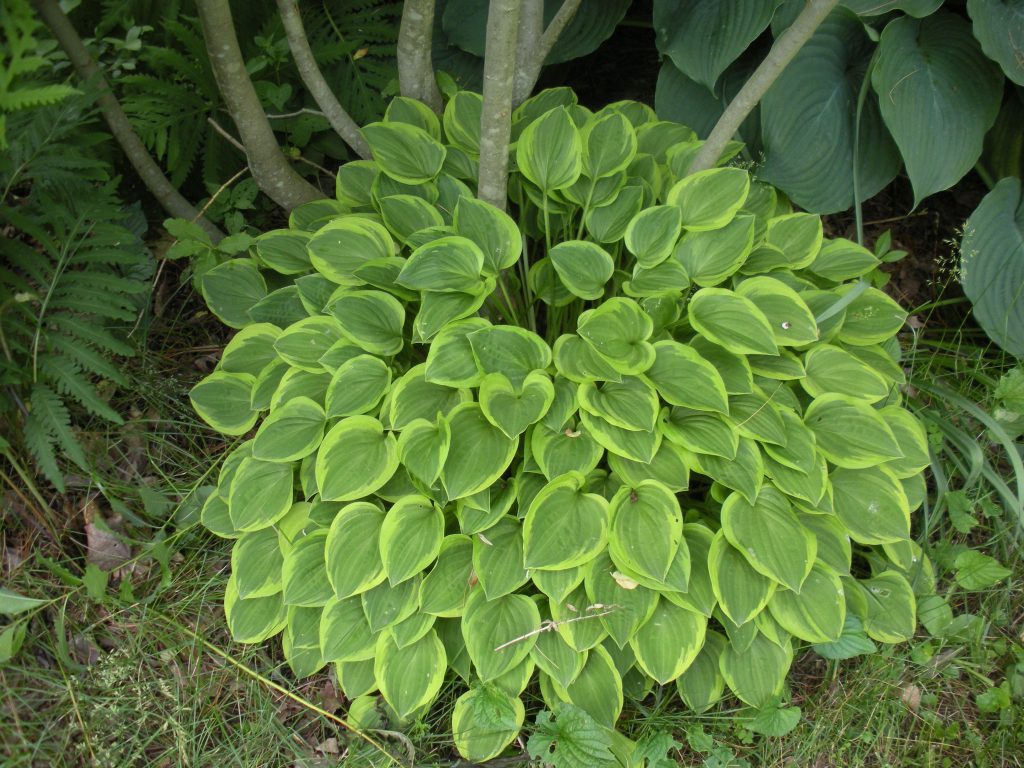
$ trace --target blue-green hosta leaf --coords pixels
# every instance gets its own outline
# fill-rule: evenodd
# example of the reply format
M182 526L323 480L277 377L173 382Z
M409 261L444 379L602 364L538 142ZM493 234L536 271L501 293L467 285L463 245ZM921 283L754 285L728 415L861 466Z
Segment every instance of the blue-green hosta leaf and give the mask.
M577 180L582 170L582 143L579 132L565 108L555 108L529 124L519 137L516 150L516 161L519 171L545 193L569 186Z
M889 570L871 579L856 582L866 606L866 614L862 617L865 633L874 640L885 643L898 643L912 639L916 625L916 603L912 588L905 578L897 572Z
M869 466L861 469L836 469L830 475L835 513L847 528L851 537L857 542L865 544L880 544L908 539L910 532L910 509L908 499L898 479L881 467Z
M256 380L252 375L244 373L229 373L216 370L193 387L189 394L193 406L202 419L219 432L229 435L243 435L254 426L259 416L259 412L251 407L250 399Z
M597 244L579 240L562 241L547 253L557 273L565 285L575 296L587 300L596 300L601 298L604 293L604 286L612 276L614 269L614 263L610 255Z
M291 606L312 607L322 606L333 597L332 585L328 577L325 556L325 547L328 536L328 531L321 529L311 532L301 539L285 554L282 568L283 598L285 605Z
M378 123L365 125L361 130L372 151L373 157L383 173L398 182L411 185L423 184L432 180L440 173L446 154L444 146L436 139L424 130L415 126L399 123Z
M276 462L291 462L301 459L315 451L323 438L326 416L323 408L311 399L304 397L295 397L283 403L266 418L257 433L253 443L253 456L257 459Z
M762 611L776 590L776 582L755 570L743 554L729 543L724 532L720 530L711 544L708 556L708 567L713 591L725 615L736 624L742 626Z
M702 287L712 287L721 283L742 267L753 246L755 230L755 218L749 214L739 213L725 226L712 230L686 233L675 248L673 256L685 269L691 280Z
M324 606L320 626L320 646L324 659L330 662L339 662L362 661L373 659L377 638L371 631L360 600L357 596L343 599L333 598Z
M624 487L613 498L610 505L611 521L609 535L609 550L613 561L619 566L659 581L666 577L679 548L686 546L683 537L682 517L678 501L670 490L656 481L644 481L634 488Z
M513 326L489 326L473 331L467 337L480 370L485 374L496 373L504 374L515 387L520 387L528 376L534 371L544 371L552 362L552 350L542 338L533 332Z
M444 534L444 516L440 509L426 497L412 495L405 497L393 505L387 513L380 532L379 543L381 557L385 571L392 586L399 584L424 570L437 557Z
M335 318L326 316L312 316L291 324L275 341L274 347L280 357L291 365L305 371L312 373L321 373L325 370L320 360L334 344L341 340L344 334L342 326Z
M461 629L468 653L480 679L485 682L496 678L514 668L527 658L537 639L536 631L541 627L540 615L536 605L528 596L517 594L510 594L488 601L481 588L472 592L467 601L461 624Z
M707 630L705 637L705 642L697 656L676 680L676 688L681 698L688 707L698 713L704 712L720 699L724 690L725 682L719 667L719 660L728 643L727 638L718 632Z
M688 313L691 324L704 336L734 353L777 355L778 351L775 331L765 314L749 299L727 289L705 288L695 294L688 303Z
M460 616L472 585L473 571L472 555L473 547L470 537L460 534L454 534L443 538L436 563L424 579L420 591L420 612L445 617Z
M525 719L525 708L520 698L509 694L496 685L483 685L471 689L456 700L452 716L452 734L457 749L464 758L475 763L488 761L501 753L518 735Z
M484 274L495 276L505 269L512 267L518 260L522 252L522 237L514 220L503 211L485 202L471 198L461 198L455 208L453 225L457 234L475 243L484 254Z
M564 570L590 562L606 546L608 523L608 503L602 496L584 491L585 477L577 471L561 476L546 485L534 498L526 514L523 528L525 568Z
M890 387L889 382L870 365L842 348L827 344L819 344L810 349L805 356L804 361L806 376L800 380L800 385L813 397L818 397L831 392L862 399L872 404L888 396Z
M663 685L675 680L694 662L704 643L708 619L699 613L678 606L667 600L660 600L649 620L639 628L630 643L636 655L638 665L649 675ZM673 639L666 643L667 636Z
M279 273L289 275L306 273L312 268L307 246L310 237L310 233L289 229L270 230L256 238L255 250L257 258L261 263Z
M973 23L974 36L978 41L986 55L1000 65L1007 77L1018 85L1024 85L1024 63L1021 59L1019 38L1014 38L1010 31L1024 29L1024 6L1013 0L967 0L967 11Z
M473 540L473 562L474 570L488 601L513 592L524 584L529 577L524 565L524 545L522 527L516 518L506 515L484 531L476 534Z
M734 217L743 205L750 187L750 177L744 169L730 167L708 169L688 176L677 182L667 193L665 203L680 207L682 214L682 228L688 231L702 231L719 229L726 226Z
M485 376L480 386L479 395L480 406L487 419L510 438L514 438L521 434L532 424L540 420L547 411L554 399L554 387L549 377L541 371L535 371L527 375L519 389L515 387L503 373L490 373Z
M796 292L777 279L766 276L756 276L743 281L736 289L736 294L749 300L768 320L777 345L782 346L803 346L818 340L819 332L814 316L809 308Z
M886 25L879 44L877 61L872 74L872 84L879 96L881 114L901 151L915 193L915 208L926 196L951 186L973 167L981 153L984 136L997 117L1002 93L1002 74L997 65L985 56L965 20L950 12L938 12L924 19L900 18Z
M659 52L669 57L674 65L689 77L714 93L720 75L767 27L782 0L714 0L657 0L654 5L654 24Z
M1024 281L1024 199L1019 178L1005 178L998 182L968 219L961 247L961 279L965 293L971 301L975 318L990 337L1003 348L1019 357L1024 357L1024 301L1019 288Z
M436 697L442 686L447 663L445 648L434 631L430 630L416 642L403 648L399 647L390 633L383 633L377 642L374 666L374 673L382 694L399 718L405 718L417 710L428 705Z
M367 263L395 255L395 245L390 234L383 225L370 219L351 217L338 217L319 229L309 241L308 248L312 265L323 276L338 284L353 284L353 277L357 269Z
M228 499L229 514L235 530L243 532L258 530L272 525L287 513L293 503L293 483L294 465L263 461L250 457L243 459L231 481Z
M803 209L819 213L845 210L853 204L854 141L857 99L874 46L861 21L847 9L836 9L829 15L769 89L761 103L761 123L766 159L759 176L782 189ZM899 154L879 115L877 102L869 96L861 114L857 171L861 200L873 196L893 179L899 168ZM883 106L888 97L885 90L877 89Z
M287 616L281 593L277 593L264 597L255 597L243 600L239 598L233 575L227 581L224 600L225 619L233 640L242 643L260 643L280 632L287 622Z
M383 357L397 354L404 347L403 330L405 319L405 309L397 299L384 291L360 290L343 294L331 304L330 311L341 327L344 336L369 353Z
M420 364L411 368L394 384L390 393L390 408L386 408L392 430L402 430L416 419L425 419L433 421L438 413L446 415L456 406L470 398L470 392L430 382L426 379L427 365Z
M595 179L610 176L626 168L631 162L637 151L637 139L635 130L628 120L620 113L612 112L587 124L582 131L583 145L583 172L588 176Z
M768 604L769 611L777 623L788 632L803 640L814 643L825 643L837 641L842 634L846 613L846 605L843 585L837 573L830 567L818 561L808 575L799 593L788 590L777 590Z
M200 286L204 299L212 312L225 324L233 328L242 328L251 322L247 311L267 295L267 286L262 276L251 259L232 259L216 266L204 273L200 281Z
M519 439L511 439L487 420L479 405L472 403L463 403L450 412L448 419L451 432L450 446L441 474L441 481L450 500L461 498L471 495L489 486L503 474L513 459Z
M244 534L236 541L231 550L231 569L239 596L244 599L269 596L282 590L281 571L283 560L277 532L272 527Z
M783 647L778 646L765 636L758 633L748 648L742 652L735 649L733 644L728 644L723 651L720 660L720 670L730 689L743 701L752 707L762 707L769 703L781 690L793 658L793 651L788 643Z
M635 301L620 297L615 297L605 302L595 309L586 311L579 316L577 327L578 334L607 362L622 375L642 374L655 361L654 347L647 342L654 328L650 318Z
M396 438L391 434L385 432L382 424L376 419L366 416L353 416L342 420L328 431L319 449L316 460L316 478L321 498L330 501L345 501L357 499L374 492L391 478L399 464Z
M804 417L805 423L815 435L818 449L828 460L840 467L855 469L873 466L886 460L903 457L898 442L879 412L864 402L843 395L830 393L818 397L807 407Z
M431 487L439 476L448 454L451 440L450 425L442 415L433 422L423 419L415 419L407 424L399 436L398 445L399 460L413 477Z
M247 373L257 377L265 367L279 358L273 344L281 333L281 328L269 323L254 323L242 329L230 340L224 349L218 366L219 370L232 373Z
M716 367L705 359L692 347L670 340L654 343L656 355L654 363L646 372L646 376L654 384L662 398L669 403L694 409L727 413L729 408L725 385Z
M722 507L722 528L729 543L742 554L756 571L778 582L794 592L799 592L814 563L817 551L816 540L813 534L803 527L784 495L774 488L765 485L752 505L737 493L731 494Z

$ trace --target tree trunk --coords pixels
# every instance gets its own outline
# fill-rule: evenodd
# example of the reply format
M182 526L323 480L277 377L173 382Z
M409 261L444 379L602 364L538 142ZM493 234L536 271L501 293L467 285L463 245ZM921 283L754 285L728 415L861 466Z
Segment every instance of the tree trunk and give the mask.
M569 24L581 4L581 0L565 0L541 37L539 43L530 54L518 62L518 70L516 76L516 85L513 102L515 107L528 97L535 86L544 63L565 27ZM531 25L537 23L530 18ZM541 8L541 17L544 9Z
M236 36L228 0L196 0L209 59L221 94L238 131L248 159L248 163L259 188L279 205L288 210L306 202L324 198L323 194L305 180L291 167L281 151L246 69Z
M505 211L507 198L508 152L511 130L512 99L517 49L517 32L523 0L490 0L488 15L485 53L480 146L480 167L477 197Z
M535 84L529 76L533 69L531 62L537 55L544 29L543 24L544 0L523 0L520 17L516 56L516 67L513 88L513 104L517 105L528 97Z
M55 0L33 0L36 11L50 29L82 80L96 82L101 91L98 101L103 116L112 134L124 152L130 163L145 185L168 214L174 217L196 221L216 243L226 235L205 217L181 195L166 177L136 133L106 80L86 49L70 21Z
M432 62L432 38L435 10L435 0L405 0L400 27L397 50L397 60L401 95L422 100L439 115L442 109L442 99L436 83Z

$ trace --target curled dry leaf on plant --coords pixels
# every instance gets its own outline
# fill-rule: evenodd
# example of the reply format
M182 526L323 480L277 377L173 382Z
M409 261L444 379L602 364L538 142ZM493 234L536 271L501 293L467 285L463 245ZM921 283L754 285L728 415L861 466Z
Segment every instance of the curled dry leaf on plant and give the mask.
M201 515L211 532L234 541L224 609L234 639L255 644L281 634L285 656L298 677L334 663L341 688L351 700L378 690L399 722L427 710L450 670L470 688L455 704L452 727L459 752L477 762L498 755L514 740L525 718L521 694L534 678L549 709L567 701L611 729L627 696L640 698L654 686L674 683L685 705L702 712L729 690L753 708L770 705L782 691L796 644L811 643L828 658L848 658L913 635L916 596L934 592L932 568L910 536L910 512L922 503L928 458L923 427L902 404L898 333L907 316L886 294L854 283L878 264L873 254L847 240L824 238L819 217L793 211L785 197L736 166L683 175L700 143L684 125L661 120L644 104L620 101L593 114L565 88L541 92L514 111L509 195L514 218L472 197L478 165L480 95L452 93L440 118L417 102L399 97L365 134L374 157L339 169L336 198L296 207L287 228L260 235L252 249L212 267L199 280L208 305L236 333L214 371L192 389L192 403L206 422L228 436L252 435L229 454Z

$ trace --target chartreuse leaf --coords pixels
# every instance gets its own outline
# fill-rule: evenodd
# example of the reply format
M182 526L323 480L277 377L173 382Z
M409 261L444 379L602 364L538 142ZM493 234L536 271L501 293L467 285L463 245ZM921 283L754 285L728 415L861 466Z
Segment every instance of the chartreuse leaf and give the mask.
M578 389L577 395L581 409L610 423L619 428L634 431L652 431L655 427L660 405L656 391L644 378L635 376L624 376L621 382L583 383Z
M704 712L720 699L724 690L725 682L719 667L720 658L728 643L727 638L718 632L707 630L703 646L691 664L676 679L676 688L681 698L688 707L698 713Z
M381 527L384 523L384 512L375 505L368 502L358 502L344 506L334 519L329 530L325 555L327 563L327 574L336 595L341 599L362 593L383 582L386 577L380 553L380 541Z
M927 433L921 421L909 411L899 406L887 406L879 411L895 437L904 457L886 462L884 467L898 478L905 479L916 476L930 464Z
M228 503L231 522L236 531L247 532L269 527L285 515L291 507L293 500L294 465L263 461L250 457L242 460L231 482Z
M775 333L767 317L752 301L728 289L704 288L692 296L688 305L688 316L693 327L707 338L731 352L741 354L777 355L778 351Z
M764 609L776 589L776 582L755 570L741 552L729 543L724 532L720 530L711 545L708 555L708 568L713 591L726 616L739 626L744 625Z
M654 384L662 398L670 404L701 410L728 413L729 407L725 384L717 369L693 348L672 340L665 340L654 343L656 359L645 375Z
M564 570L590 562L607 545L608 503L602 496L584 491L585 477L578 472L569 472L548 483L534 498L526 514L523 528L524 550L524 564L527 569L541 569Z
M320 228L309 241L308 248L312 265L320 274L337 284L354 285L353 277L358 268L369 262L393 256L395 252L395 245L390 234L382 224L367 218L339 217Z
M757 634L747 649L741 653L730 642L721 653L720 670L730 689L743 701L751 706L760 708L769 703L781 690L793 658L792 648L788 642L782 648L763 635Z
M325 370L319 361L329 349L343 337L343 328L334 317L316 316L303 319L289 326L277 339L274 344L275 349L280 357L293 366L312 373L320 373Z
M283 599L285 604L290 606L315 607L324 605L332 596L332 586L326 571L325 546L329 532L321 529L311 532L299 540L285 555L282 569L283 591Z
M450 500L461 498L471 495L489 486L503 474L513 459L519 439L511 439L487 420L479 405L472 403L463 403L449 413L448 418L451 434L449 450L441 472L441 481Z
M739 168L729 167L708 169L687 176L676 183L667 193L666 204L678 206L682 212L682 228L688 231L703 231L719 229L727 225L741 208L749 192L750 178L746 171Z
M370 629L375 634L387 628L391 628L412 616L416 613L422 578L419 574L393 587L385 580L359 595Z
M678 206L670 205L655 205L644 209L632 219L627 227L624 237L625 245L635 257L639 266L648 269L655 267L671 256L681 232L682 212Z
M817 548L815 536L803 527L785 496L771 485L763 485L753 505L737 493L731 494L723 504L721 512L722 529L729 543L744 556L755 570L798 593L815 560Z
M295 397L283 403L266 418L257 433L253 443L253 456L257 459L276 462L292 462L303 458L316 450L322 440L326 421L326 416L323 408L311 399L304 397Z
M448 142L465 152L475 155L479 153L480 131L480 121L482 109L482 96L478 93L460 90L451 97L445 107L443 115L443 123L445 136Z
M996 64L986 57L963 17L947 12L939 12L921 20L903 16L886 25L879 42L877 63L872 71L872 85L882 97L878 100L882 116L902 154L914 191L916 207L922 199L955 183L972 167L981 153L984 136L998 114L1002 91L1002 74ZM940 120L934 131L923 127Z
M408 243L412 234L427 228L444 226L444 221L439 211L423 198L414 195L398 194L382 197L379 201L379 209L385 224L392 234L402 243Z
M525 708L520 698L511 695L495 685L481 685L466 692L456 700L452 716L452 733L455 744L461 756L473 762L485 762L499 755L519 733L525 718Z
M524 129L517 142L516 161L519 171L545 193L571 186L579 177L582 170L582 143L579 132L565 108L556 107L532 122Z
M270 410L276 409L284 403L295 397L307 397L319 404L324 402L327 389L330 383L331 374L325 371L315 373L297 368L290 368L282 377L270 400Z
M218 366L219 370L231 373L247 373L257 377L267 365L278 359L273 344L281 333L281 329L269 323L254 323L240 330L228 343L224 349Z
M844 395L828 393L816 398L806 409L804 421L814 434L818 449L829 461L840 467L854 469L869 467L890 459L903 457L898 442L879 412L864 402Z
M466 603L461 625L461 631L471 660L480 679L485 682L496 678L514 668L527 658L537 639L536 631L541 627L540 615L536 605L528 596L517 594L510 594L487 601L482 589L472 591Z
M563 698L585 711L600 724L607 728L613 728L621 712L623 704L622 679L608 651L603 646L596 646L589 653L583 669L572 683L564 688Z
M883 343L896 334L902 327L907 318L907 313L892 299L880 290L870 287L862 292L846 307L843 322L837 335L838 340L845 344L857 346L868 346ZM855 288L851 283L839 287L833 292L842 297Z
M804 357L805 377L800 380L800 385L814 398L830 392L838 393L873 403L886 397L889 393L889 382L870 365L854 355L839 347L827 344L819 344L810 349Z
M231 550L231 569L239 596L244 599L255 597L264 597L282 591L281 571L283 558L279 544L277 531L272 528L268 528L244 534L236 541Z
M322 611L319 607L290 606L287 610L288 619L284 631L282 642L283 653L290 669L296 677L306 677L315 673L324 666L325 660L322 655L319 642L319 627Z
M385 123L377 122L364 126L361 131L371 149L375 161L386 175L402 184L415 185L429 182L440 173L446 154L444 146L422 128L402 123Z
M843 585L838 574L830 567L818 560L806 578L799 593L781 589L777 590L768 604L769 611L777 623L789 633L803 640L814 643L825 643L838 640L842 632L846 614L846 605Z
M615 296L594 309L585 311L578 317L577 332L592 348L620 374L633 375L644 372L654 361L655 353L652 345L647 342L653 330L653 324L650 318L634 300Z
M293 369L286 361L278 358L266 366L257 376L250 395L250 407L255 411L261 411L269 408L275 392L286 374Z
M726 487L739 492L748 502L753 503L763 483L764 471L764 460L754 440L744 437L739 437L736 454L731 460L715 454L698 454L694 456L696 470L710 477L717 482Z
M530 441L532 455L544 476L549 480L553 480L566 473L575 471L586 475L596 467L605 451L593 438L586 427L569 425L560 430L554 430L540 423L533 430Z
M232 259L216 266L204 273L200 281L201 291L208 307L222 322L233 328L242 328L251 322L247 311L267 295L267 287L263 277L251 259Z
M385 700L400 718L404 718L433 701L442 686L447 663L445 648L434 631L430 630L420 640L400 649L391 633L385 632L378 639L375 654L374 673Z
M680 407L670 409L667 420L663 419L659 424L659 429L669 441L694 453L716 455L726 459L732 459L736 457L740 439L738 430L721 416L714 414L695 411Z
M259 416L259 412L251 408L250 400L256 380L251 374L215 371L203 379L193 387L189 394L193 406L202 419L213 428L224 434L237 436L245 434L254 426Z
M360 354L341 364L334 373L326 393L326 413L328 418L336 418L363 414L372 411L388 391L391 381L391 368L382 360L372 355Z
M501 518L507 514L516 500L519 487L518 479L513 478L508 480L500 479L486 489L460 500L456 506L456 516L463 533L472 534L484 531L495 525ZM520 504L524 510L528 502L520 500ZM537 482L537 490L541 486L544 482Z
M434 420L439 412L446 416L454 407L470 398L469 392L426 381L426 366L422 364L410 368L401 378L396 381L390 393L389 419L391 428L395 430L403 430L416 419Z
M580 652L591 650L607 636L607 632L597 615L600 611L590 603L583 584L578 584L561 601L550 599L549 604L552 619L556 622L556 630L571 647Z
M405 321L405 312L401 303L394 297L382 291L362 290L343 294L331 304L330 310L340 325L345 336L364 350L375 355L390 356L399 353L403 346L403 328Z
M355 662L339 662L335 664L336 675L339 684L346 697L354 699L378 691L378 685L374 673L374 664L372 660Z
M451 434L448 421L440 414L434 423L425 419L416 419L408 423L400 434L397 447L400 462L405 466L410 475L431 487L439 476L448 454L451 440Z
M802 346L818 340L818 329L813 315L808 307L796 292L777 279L766 276L756 276L743 281L736 289L736 294L749 300L767 319L773 332L776 344L780 346Z
M606 552L603 552L586 567L585 588L591 605L598 607L595 614L619 649L625 648L636 633L651 617L658 600L657 592L624 579Z
M255 597L244 600L238 597L234 576L228 578L225 590L224 605L226 622L233 640L242 643L259 643L279 633L287 623L287 616L281 593L277 593L263 597Z
M682 517L678 502L671 491L656 481L644 481L634 488L624 487L617 492L610 503L611 522L609 536L609 551L612 559L617 565L658 581L664 580L679 548L684 547Z
M456 233L476 244L484 256L483 272L488 275L495 276L514 265L518 260L522 252L522 237L514 220L503 211L488 203L472 198L461 198L455 208L453 224Z
M669 441L663 441L650 463L643 463L619 456L613 453L608 455L609 467L615 475L629 485L635 486L646 480L653 480L659 482L670 490L677 493L689 489L689 465L684 451Z
M765 239L767 245L776 248L784 254L785 262L782 266L794 270L808 268L815 260L823 243L823 227L821 217L811 213L793 213L774 217L768 221Z
M401 499L388 510L380 531L379 543L381 558L389 581L393 587L422 571L435 560L439 552L444 533L444 517L440 509L430 500L421 496L411 495Z
M524 329L512 326L488 326L472 332L467 337L480 370L485 374L498 373L504 374L515 387L520 387L529 374L535 371L542 371L548 367L552 360L552 351L545 341L535 333Z
M549 676L564 688L574 680L582 669L587 659L587 653L577 651L568 644L558 632L546 631L538 634L536 643L530 656L540 670ZM563 572L547 572L550 573L565 573Z
M603 296L605 285L612 276L614 269L614 263L608 252L595 243L579 240L570 240L559 243L548 251L548 256L563 283L575 296L587 300L597 300Z
M456 388L479 386L483 374L478 367L467 334L491 326L485 318L475 317L450 323L433 338L427 357L425 375L428 382ZM484 205L495 210L489 204Z
M660 446L662 437L659 431L644 431L626 430L586 411L580 411L582 425L600 446L610 452L640 463L648 463L652 461Z
M333 598L324 606L320 626L320 645L324 659L329 662L346 662L373 659L377 639L371 631L362 607L361 601L357 596L343 599Z
M524 554L522 529L518 520L510 516L504 516L483 532L477 533L473 540L473 562L474 570L485 595L490 600L513 592L525 583L529 577L524 565Z
M595 179L612 175L625 169L631 162L637 151L637 139L635 130L628 120L620 113L612 112L587 124L583 130L583 171L587 176Z
M329 501L346 501L361 498L375 491L391 478L398 466L397 442L392 434L385 432L383 426L378 420L368 416L353 416L339 421L325 436L317 455L315 470L321 499Z
M311 234L297 230L280 229L269 231L257 237L255 247L258 260L263 264L279 273L289 275L306 273L312 268L307 246Z
M539 421L550 406L554 399L554 387L549 377L541 371L534 371L527 375L518 391L503 373L490 373L484 377L479 390L479 401L481 409L488 420L510 438L514 438L523 433L529 425Z
M859 469L836 469L830 475L835 513L847 528L851 537L857 542L865 544L880 544L908 539L910 532L910 506L901 483L882 467L866 467Z
M871 579L857 581L866 606L866 614L862 617L865 631L872 639L886 643L897 643L910 640L913 636L916 625L916 603L912 588L904 576L895 571L889 570Z
M555 367L562 376L576 384L594 380L621 381L622 375L590 345L578 336L570 334L564 334L557 339L554 346L554 359Z
M434 240L419 247L413 251L398 276L397 281L400 285L416 290L448 293L453 292L475 293L480 287L485 253L469 238L452 235Z
M455 534L443 538L436 563L424 579L420 591L420 612L438 616L447 617L460 615L470 590L473 570L472 556L473 546L470 537L460 534Z
M659 601L649 620L639 628L629 643L636 654L637 663L647 674L663 685L677 679L695 660L705 640L707 618L696 612L683 608L663 599ZM668 643L665 638L673 638Z
M701 287L711 287L719 284L742 267L753 246L755 231L755 220L753 216L740 213L723 227L709 231L688 232L678 243L672 257L683 266L692 281Z
M806 268L811 272L828 280L838 282L864 276L878 265L879 261L870 250L844 238L826 240L811 264Z

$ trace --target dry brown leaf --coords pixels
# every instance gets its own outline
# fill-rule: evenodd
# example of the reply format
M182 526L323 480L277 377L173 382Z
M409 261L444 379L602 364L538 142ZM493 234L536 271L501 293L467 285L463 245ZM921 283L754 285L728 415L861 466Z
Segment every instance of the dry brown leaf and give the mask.
M87 541L87 561L106 571L114 571L124 565L131 556L130 548L123 543L111 529L111 525L103 517L96 502L92 501L87 504L85 510L85 529Z
M901 695L901 701L913 712L918 712L921 702L922 692L919 686L911 683L903 687Z

